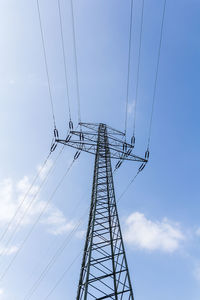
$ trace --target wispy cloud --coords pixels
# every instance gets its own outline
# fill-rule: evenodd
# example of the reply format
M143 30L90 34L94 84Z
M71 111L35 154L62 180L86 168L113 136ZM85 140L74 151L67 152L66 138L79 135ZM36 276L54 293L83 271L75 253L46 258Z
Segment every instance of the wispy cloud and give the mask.
M40 164L37 168L37 169L40 175L40 179L41 179L43 180L49 171L52 166L53 163L52 160L48 160L45 166L45 167L42 168L42 167Z
M200 263L198 264L196 264L194 270L194 276L197 281L200 282Z
M178 224L174 224L165 218L161 221L153 221L146 218L145 215L139 212L132 213L127 219L126 222L125 234L124 236L126 241L132 246L153 251L154 250L158 250L166 252L174 252L180 247L180 243L186 238L179 228Z
M42 221L42 223L48 226L48 232L54 235L59 235L64 234L68 232L74 228L76 224L75 223L74 221L68 221L64 215L59 209L52 205L51 205L47 211L47 212Z
M130 102L132 103L128 103L128 114L132 114L134 110L135 106L135 101Z
M199 227L196 231L196 235L199 236L200 236L200 229Z
M38 184L34 184L28 194L26 195L29 188L31 184L30 176L24 176L23 178L16 182L10 178L8 178L0 182L0 228L3 232L18 208L21 202L23 202L13 224L8 232L20 221L21 228L33 223L40 214L44 207L48 207L47 208L42 218L41 219L40 223L47 228L47 232L54 235L59 235L64 234L74 228L75 222L67 219L62 211L55 206L54 204L50 204L47 206L47 202L39 197L35 197L35 195L38 192L39 186L52 165L52 161L49 161L46 166L40 173L40 177L37 183ZM5 254L10 255L17 251L18 248L15 244L5 248L4 241L0 244L0 252ZM30 209L27 210L32 200L34 196L35 198ZM40 166L36 169L40 170Z
M8 178L0 182L0 200L1 198L0 205L0 226L1 226L8 222L13 215L15 211L16 207L17 201L15 201L13 187L13 180Z
M18 246L12 246L8 247L2 246L0 244L0 253L4 255L8 256L17 252L18 250Z

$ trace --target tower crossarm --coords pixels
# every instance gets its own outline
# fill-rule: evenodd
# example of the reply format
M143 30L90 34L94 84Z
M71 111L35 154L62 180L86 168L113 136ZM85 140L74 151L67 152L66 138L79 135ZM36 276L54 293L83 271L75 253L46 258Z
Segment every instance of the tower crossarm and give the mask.
M89 123L81 123L85 130L77 131L71 130L69 134L66 139L56 139L56 142L63 144L81 151L84 151L95 155L96 154L98 139L98 128L97 124ZM132 153L134 148L130 143L125 142L123 133L120 132L109 127L107 135L108 141L107 147L110 149L110 159L126 160L139 162L146 163L147 159L136 155Z

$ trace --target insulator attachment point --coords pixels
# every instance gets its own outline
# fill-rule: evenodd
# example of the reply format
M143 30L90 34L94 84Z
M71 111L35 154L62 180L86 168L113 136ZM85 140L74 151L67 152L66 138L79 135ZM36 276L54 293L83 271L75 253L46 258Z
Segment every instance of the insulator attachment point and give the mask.
M119 160L116 165L115 168L116 169L118 169L121 165L123 161L124 160Z
M66 141L67 142L69 142L71 138L71 137L70 133L68 136L67 134Z
M72 130L73 130L73 123L70 119L69 124L69 129Z
M145 153L145 159L147 159L148 161L149 157L149 150L147 148L147 151Z
M52 152L56 149L57 145L57 144L58 143L54 142L51 147L50 150L50 152Z
M129 148L125 155L127 157L131 154L132 150L132 148Z
M141 172L143 170L146 165L146 163L142 163L139 168L138 171Z
M82 142L84 139L84 135L82 131L81 130L79 137Z
M55 127L54 132L54 136L55 138L59 138L59 134L57 129Z
M78 158L80 155L81 151L77 151L74 156L74 160L78 159Z
M135 145L135 136L132 136L131 139L131 144L133 148Z
M127 150L127 143L125 141L123 144L123 152L126 152Z

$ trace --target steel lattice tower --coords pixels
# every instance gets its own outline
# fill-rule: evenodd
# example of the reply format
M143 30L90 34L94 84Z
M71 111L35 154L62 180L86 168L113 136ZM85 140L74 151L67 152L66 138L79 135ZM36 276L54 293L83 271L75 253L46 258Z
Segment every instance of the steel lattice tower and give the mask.
M55 141L78 149L74 157L77 158L82 150L90 153L95 154L95 161L90 213L82 263L77 295L77 300L107 299L132 300L134 299L124 246L119 220L116 203L111 162L111 158L119 160L116 166L119 167L124 160L138 161L142 163L140 170L144 167L148 158L147 152L145 159L132 154L133 145L124 142L124 134L103 124L81 123L81 131L75 131L72 130L66 140L57 140ZM82 127L86 128L86 132L82 130ZM78 136L77 140L71 138Z

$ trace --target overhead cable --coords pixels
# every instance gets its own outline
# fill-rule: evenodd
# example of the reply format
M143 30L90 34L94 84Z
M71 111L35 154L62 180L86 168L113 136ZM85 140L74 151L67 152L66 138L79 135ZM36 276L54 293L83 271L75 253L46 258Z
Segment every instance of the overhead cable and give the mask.
M70 0L72 23L73 40L74 56L75 64L76 82L77 97L78 107L78 122L81 123L81 115L80 98L79 81L78 64L77 56L76 41L75 24L74 11L73 0Z
M63 252L79 228L86 216L88 209L87 209L80 219L78 223L74 226L70 233L68 234L61 245L57 250L55 254L53 255L48 263L41 273L40 275L31 288L28 293L25 297L24 300L29 300L33 295L36 291L41 283L44 279L52 267Z
M135 100L134 111L133 128L133 136L135 136L136 118L137 105L138 99L139 80L140 76L140 69L141 57L142 39L143 28L144 14L144 0L142 2L142 9L141 18L140 29L139 44L138 61L137 66L136 85Z
M62 152L64 148L63 146L61 150L55 160L53 164L42 181L33 197L28 204L23 213L19 219L16 223L13 231L11 231L11 234L5 245L5 248L1 251L0 256L1 257L5 255L6 255L9 250L8 247L11 242L13 239L16 233L19 229L24 219L27 215L35 200L39 194L45 183L46 183L49 176L51 174L55 167L55 165Z
M137 171L136 175L132 178L128 184L120 195L117 201L118 202L119 202L128 190L132 184L136 179L138 175L138 174L141 172Z
M68 81L67 70L66 55L66 51L64 42L63 29L63 24L62 20L61 9L60 0L58 0L59 19L60 23L61 40L62 44L62 49L64 65L65 80L67 96L68 107L69 117L69 123L71 120L71 111L70 107L69 90Z
M24 203L26 199L33 187L35 183L39 177L47 163L51 154L51 152L50 152L44 161L41 167L34 178L31 184L28 188L22 200L16 210L14 214L10 220L8 224L0 238L0 243L4 237L7 233L15 219L17 215Z
M153 98L151 112L150 118L149 133L148 137L147 148L149 148L151 137L152 126L153 116L154 108L155 104L155 100L157 87L158 76L160 60L161 48L162 44L163 32L164 23L166 8L166 0L164 0L164 3L162 15L161 27L159 43L158 54L156 68L155 79L153 93Z
M125 119L125 137L127 132L127 128L128 110L129 94L130 76L130 72L131 54L132 36L133 18L133 0L131 0L130 17L129 37L128 50L128 58L127 79L126 96L126 102Z
M82 252L82 250L81 250L71 263L61 275L56 282L50 291L44 299L45 300L49 299L49 298L61 282L62 282L66 275L77 260L80 256Z
M45 300L49 299L49 298L58 286L62 281L68 272L79 257L81 255L82 251L81 250L78 254L67 268L62 274L59 279L58 279L53 287L47 295L43 300ZM129 183L125 189L121 194L117 201L118 203L130 187L135 180L138 175L140 172L139 170ZM40 280L44 279L41 276L40 279L35 287L37 289L40 283ZM26 298L23 300L28 300L31 298ZM43 273L44 276L47 276L45 275L47 274ZM85 217L85 214L82 216ZM46 267L47 273L48 271ZM79 225L78 226L79 228Z
M70 164L60 181L58 183L47 202L45 202L45 204L41 211L40 211L39 215L35 221L32 225L30 229L22 242L19 248L6 268L3 273L0 277L0 281L2 281L5 276L16 259L19 254L22 250L26 242L31 235L36 226L47 209L49 207L50 203L52 200L57 191L63 182L66 176L69 172L75 160L73 158L73 160Z
M41 14L40 11L39 0L35 0L37 1L37 8L39 20L40 29L42 41L43 51L45 64L46 74L47 78L48 86L49 93L51 106L54 129L56 129L56 123L54 109L52 93L50 82L49 72L48 68L47 57L45 43L44 38L44 34L42 26Z
M79 221L72 229L68 234L68 236L66 237L64 242L66 246L68 245L70 241L66 244L66 239L69 239L69 237L73 232L73 236L75 234L81 224L81 222L79 225ZM87 193L84 193L83 197L81 198L73 209L72 215L73 215L77 212L78 206L79 208L82 202L83 204L83 199L84 199ZM46 266L44 270L41 272L44 274L43 278L41 278L41 282L47 274L48 272L47 266ZM85 212L84 214L80 219L80 220L83 219L83 217L85 217ZM53 243L52 245L49 247L53 247ZM57 252L59 250L56 250L56 254ZM83 222L86 219L84 218ZM49 267L49 263L47 264ZM63 243L61 246L62 247ZM46 258L46 253L45 256ZM78 227L77 225L78 223ZM46 273L45 271L46 269ZM41 277L41 275L39 276Z

